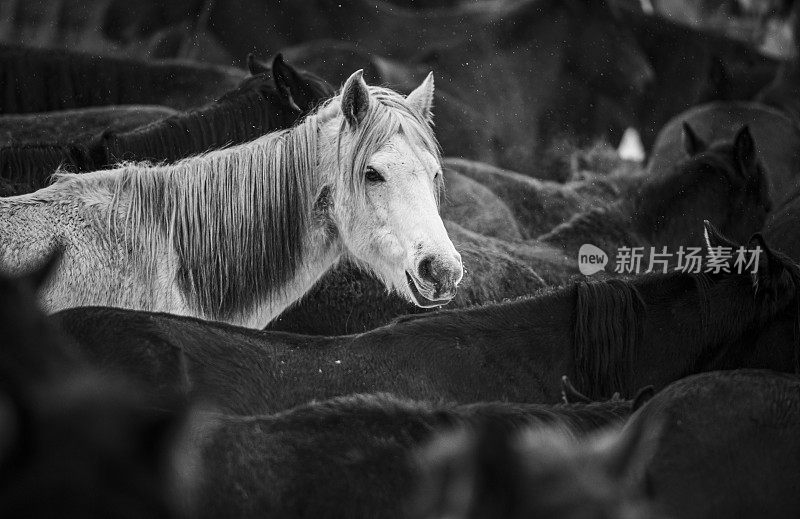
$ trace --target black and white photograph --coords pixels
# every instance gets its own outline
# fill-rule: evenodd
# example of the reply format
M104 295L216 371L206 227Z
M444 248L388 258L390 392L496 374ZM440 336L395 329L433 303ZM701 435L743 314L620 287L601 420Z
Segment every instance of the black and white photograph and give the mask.
M788 0L0 0L0 519L800 519L800 2Z

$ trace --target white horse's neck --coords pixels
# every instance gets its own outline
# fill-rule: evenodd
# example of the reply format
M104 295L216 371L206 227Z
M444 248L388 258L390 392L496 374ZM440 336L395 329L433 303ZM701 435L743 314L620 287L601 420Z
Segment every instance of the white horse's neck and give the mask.
M251 143L180 162L172 166L149 168L133 164L104 177L113 194L110 213L116 221L112 226L136 252L138 268L156 286L174 278L174 288L167 300L153 306L160 310L220 320L255 327L262 327L305 293L341 257L341 246L335 232L331 232L330 216L319 211L314 203L332 179L326 159L332 152L319 156L320 148L332 144L319 138L318 118L312 117L299 126L275 136L266 136Z
M251 328L262 329L287 309L302 299L323 276L327 272L339 262L343 255L341 244L338 240L331 242L325 238L320 238L322 231L308 241L305 265L297 271L293 278L280 290L274 292L270 298L264 298L250 313L234 323L243 326Z

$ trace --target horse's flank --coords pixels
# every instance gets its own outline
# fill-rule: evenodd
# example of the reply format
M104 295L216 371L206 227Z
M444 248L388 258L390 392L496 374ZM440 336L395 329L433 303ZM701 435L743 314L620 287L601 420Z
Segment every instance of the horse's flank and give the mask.
M16 271L56 247L65 250L61 268L42 296L48 311L89 303L190 315L261 327L300 296L344 253L327 206L351 207L364 205L364 181L361 173L369 157L398 132L438 156L438 149L430 128L393 91L372 87L369 95L375 100L357 132L346 132L335 97L294 128L265 136L252 142L186 159L172 165L122 164L118 169L80 175L58 173L55 185L30 195L0 200L0 211L6 215L0 231L4 236L0 257L4 269Z

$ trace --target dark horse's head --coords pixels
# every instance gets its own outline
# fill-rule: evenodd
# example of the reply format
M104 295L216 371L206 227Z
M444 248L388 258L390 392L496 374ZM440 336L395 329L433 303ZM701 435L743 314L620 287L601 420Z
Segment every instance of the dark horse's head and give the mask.
M704 220L714 221L724 234L739 242L744 242L754 233L762 228L772 205L766 173L758 155L751 133L746 125L739 131L732 142L722 142L709 145L702 141L689 126L684 124L684 144L689 157L662 178L648 180L641 188L634 212L640 232L658 245L673 247L703 245L702 224Z
M261 63L251 53L247 58L247 63L251 76L245 79L240 86L239 90L248 90L262 78L271 76L278 95L283 102L294 111L298 117L311 111L322 101L334 95L335 89L325 80L307 71L299 71L285 61L282 55L278 54L274 57L271 67Z
M702 272L673 272L666 274L648 274L627 280L613 279L605 281L577 283L576 316L574 347L576 378L580 391L596 399L619 392L627 396L646 383L660 388L687 374L723 369L754 368L800 373L800 267L787 257L773 250L758 233L744 244L727 239L706 221L702 227L707 249ZM709 258L714 256L721 269L708 271Z
M654 453L662 428L660 418L652 420L640 420L621 431L610 430L600 434L586 435L577 441L562 425L535 426L523 431L509 429L489 420L475 431L456 431L440 435L418 454L419 475L416 496L413 506L418 517L484 518L509 519L533 517L541 519L575 519L591 517L625 517L631 519L656 518L643 476L645 467Z

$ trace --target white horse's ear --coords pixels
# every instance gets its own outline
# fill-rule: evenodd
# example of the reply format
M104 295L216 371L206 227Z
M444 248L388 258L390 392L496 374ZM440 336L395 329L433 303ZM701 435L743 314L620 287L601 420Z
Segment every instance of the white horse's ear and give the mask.
M428 122L432 117L432 110L434 91L434 79L433 72L430 72L424 81L406 97L406 102Z
M342 90L341 107L345 118L351 128L355 128L362 122L368 111L370 102L370 98L368 88L363 78L363 69L355 72L347 79Z

